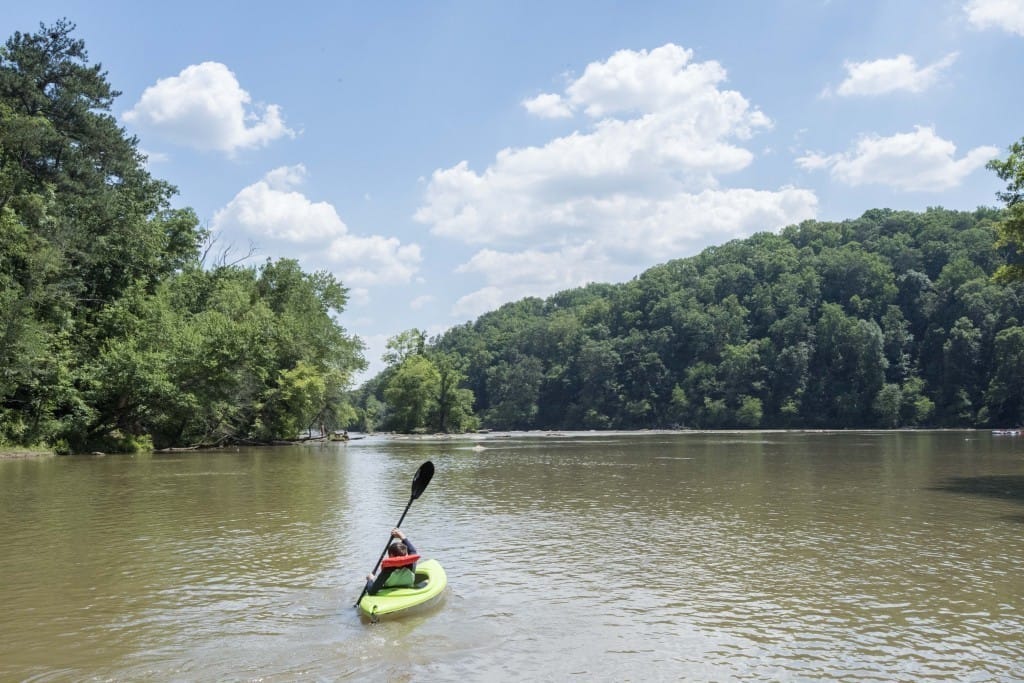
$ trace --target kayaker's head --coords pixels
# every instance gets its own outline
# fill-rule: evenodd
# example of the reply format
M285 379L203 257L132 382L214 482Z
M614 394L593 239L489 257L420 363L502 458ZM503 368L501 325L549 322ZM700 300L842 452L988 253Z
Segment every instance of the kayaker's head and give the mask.
M388 554L390 557L403 556L408 555L408 549L405 543L400 540L396 540L388 546Z

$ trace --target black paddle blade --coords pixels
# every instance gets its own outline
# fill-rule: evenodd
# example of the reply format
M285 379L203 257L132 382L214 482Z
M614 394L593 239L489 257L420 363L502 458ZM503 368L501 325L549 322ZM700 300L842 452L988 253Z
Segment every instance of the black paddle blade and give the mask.
M423 493L433 476L434 472L434 464L430 461L425 461L417 471L412 482L411 493L412 500L417 499Z

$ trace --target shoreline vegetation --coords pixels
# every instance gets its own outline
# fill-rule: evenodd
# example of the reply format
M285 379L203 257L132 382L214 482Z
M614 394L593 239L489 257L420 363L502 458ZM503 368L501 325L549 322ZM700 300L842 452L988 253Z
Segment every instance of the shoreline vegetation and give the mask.
M0 48L0 315L5 325L0 354L0 442L3 453L21 453L32 444L49 444L56 453L139 452L198 444L261 443L303 432L308 425L344 426L356 415L346 395L353 376L365 366L361 341L348 333L336 320L348 303L348 289L328 271L306 272L294 258L252 260L253 253L235 254L204 226L191 208L175 206L176 187L150 174L137 139L121 128L111 111L118 94L98 64L90 64L84 42L74 36L74 23L61 20L32 34L16 32Z
M970 212L934 207L918 212L877 208L843 221L809 220L708 247L697 255L673 254L625 283L599 283L511 302L430 339L417 328L389 338L382 359L387 367L356 390L351 383L366 366L364 342L340 325L350 290L329 271L306 272L297 260L284 258L246 265L254 253L235 258L202 223L193 209L174 206L177 188L151 174L137 142L110 113L119 94L73 33L75 24L62 20L33 34L15 33L0 49L0 318L7 322L0 354L0 444L5 458L42 453L142 453L301 443L301 434L402 433L394 439L447 439L481 430L688 430L982 428L1024 423L1024 261L1024 140L1011 146L1008 158L988 163L1008 188L997 195L1006 208L980 207Z
M929 433L970 432L995 434L1001 431L987 428L959 428L953 427L921 428L905 427L901 428L804 428L782 429L613 429L606 430L586 429L547 430L543 429L521 430L484 430L479 432L420 434L410 434L395 432L381 432L353 435L352 440L371 438L378 440L440 442L459 440L481 442L503 439L520 438L566 438L647 435L717 434L728 435L867 433ZM219 446L200 446L158 449L147 452L159 455L171 453L237 451L243 448L259 448L285 446L320 445L331 443L343 444L348 442L331 440L327 437L305 437L300 439L263 442L241 443ZM52 450L0 446L0 461L52 457L60 455ZM70 456L127 455L123 453L105 453L97 451L90 453L66 454ZM1019 426L1006 431L1020 431Z

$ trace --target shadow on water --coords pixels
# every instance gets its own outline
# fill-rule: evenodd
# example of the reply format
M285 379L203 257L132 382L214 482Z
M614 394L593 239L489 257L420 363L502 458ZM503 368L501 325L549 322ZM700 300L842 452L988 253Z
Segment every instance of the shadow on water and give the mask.
M948 479L940 485L932 488L932 490L953 493L978 495L996 499L1013 501L1024 504L1024 475L986 475L988 476L954 477ZM1010 521L1024 523L1024 515L1013 515L1004 518Z

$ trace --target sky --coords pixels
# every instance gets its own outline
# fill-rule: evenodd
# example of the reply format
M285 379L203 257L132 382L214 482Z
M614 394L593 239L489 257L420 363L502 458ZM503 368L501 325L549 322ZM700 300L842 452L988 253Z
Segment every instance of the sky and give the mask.
M918 211L933 206L967 210L998 204L999 179L984 166L1024 135L1024 0L758 0L707 2L532 1L332 2L245 3L36 0L0 10L3 39L67 17L120 96L111 111L147 156L150 173L178 187L174 206L191 207L216 238L215 254L254 265L281 257L296 258L306 271L328 270L349 289L349 302L338 322L366 343L367 378L379 371L387 338L415 326L432 336L526 295L542 297L591 282L624 282L653 266L737 238L808 220L843 220L877 207Z

